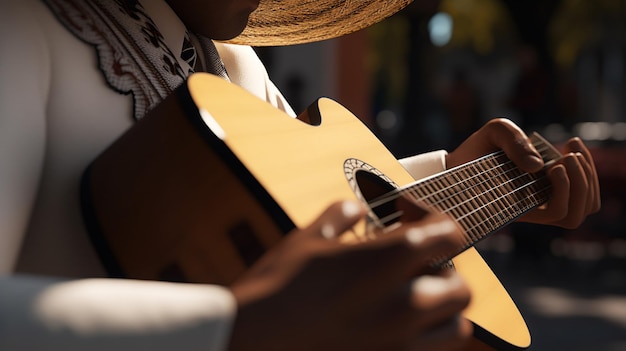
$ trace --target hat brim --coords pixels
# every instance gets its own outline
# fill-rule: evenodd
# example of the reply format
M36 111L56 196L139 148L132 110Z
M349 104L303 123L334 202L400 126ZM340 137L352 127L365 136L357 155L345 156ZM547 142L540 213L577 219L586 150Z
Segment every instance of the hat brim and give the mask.
M259 7L251 14L246 29L237 37L227 42L255 46L278 46L300 44L319 41L334 38L354 32L374 24L396 13L413 1L410 0L260 0Z

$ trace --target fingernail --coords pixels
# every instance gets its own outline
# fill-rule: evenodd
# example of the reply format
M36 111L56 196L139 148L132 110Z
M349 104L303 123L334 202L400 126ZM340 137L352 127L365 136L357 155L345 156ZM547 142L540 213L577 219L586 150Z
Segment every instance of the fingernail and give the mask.
M558 165L554 167L550 171L551 174L561 179L561 181L567 181L567 175L565 167L562 165Z
M457 275L453 275L449 277L432 276L428 275L423 275L413 280L412 285L412 289L415 293L423 295L427 295L431 296L438 295L446 293L451 290L455 289L459 287L461 283L461 279Z
M420 228L412 228L406 232L406 238L409 243L413 245L418 245L422 242L423 242L426 236L425 231Z
M450 220L443 220L438 222L429 224L422 226L409 229L406 233L406 238L410 244L414 245L418 245L422 242L427 238L432 236L446 234L456 230L455 224Z
M352 201L344 201L342 204L342 212L345 217L354 217L358 215L361 211L361 207L359 203Z
M584 144L582 140L579 138L578 137L571 139L570 146L570 147L575 146L578 150L579 151L583 150Z
M543 161L540 157L532 155L529 155L527 158L527 162L528 162L527 166L531 169L533 170L538 169L543 166L544 162Z
M334 239L336 236L336 232L334 226L331 224L324 224L321 228L321 234L324 238L329 239Z
M577 154L573 153L572 155L575 157L569 157L565 158L565 163L570 167L577 167L579 166L579 162Z

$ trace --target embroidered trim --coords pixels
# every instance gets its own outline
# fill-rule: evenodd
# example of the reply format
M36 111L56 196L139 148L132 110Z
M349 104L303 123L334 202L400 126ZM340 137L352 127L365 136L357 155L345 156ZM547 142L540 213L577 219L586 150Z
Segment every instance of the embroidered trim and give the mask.
M189 36L189 32L186 32L184 37L183 46L181 53L182 59L186 61L190 68L189 74L194 73L192 72L197 71L196 66L198 57L194 45L193 45Z
M97 50L99 67L111 87L120 93L133 95L134 105L134 118L139 119L185 81L187 74L178 63L176 57L166 45L163 37L156 26L138 2L119 0L43 0L63 25L81 40L94 46Z

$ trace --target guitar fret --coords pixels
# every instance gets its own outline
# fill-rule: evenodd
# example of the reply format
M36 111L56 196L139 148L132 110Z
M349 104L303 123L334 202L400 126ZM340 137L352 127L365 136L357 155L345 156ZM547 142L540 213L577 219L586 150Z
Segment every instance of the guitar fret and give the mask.
M471 221L471 218L467 219L463 217L463 214L469 212L467 211L472 209L468 206L467 202L470 201L472 196L466 196L467 192L471 191L473 188L473 179L469 175L467 168L471 167L467 167L462 170L462 177L464 180L459 184L463 184L463 191L459 192L459 196L463 198L458 201L457 205L453 205L455 209L455 216L464 226L467 235L470 242L474 242L476 239L474 232L470 229L476 224Z
M455 197L462 197L464 201L465 199L464 191L468 188L464 186L465 182L459 181L459 179L455 173L450 173L446 178L449 184L447 188L447 197L449 198L446 202L446 207L451 208L452 214L455 219L460 217L462 214L460 210L454 207ZM467 227L463 222L461 227L465 228ZM457 202L462 202L461 200Z
M511 216L511 204L508 200L506 194L512 190L509 181L500 181L498 185L494 188L497 192L496 200L497 206L498 211L493 213L493 215L498 217L499 222L503 222L503 218L507 218ZM512 169L505 164L501 166L505 170L506 174Z
M476 240L478 240L482 237L481 234L489 231L489 227L484 221L485 218L490 218L489 213L493 207L489 202L483 202L478 206L474 208L485 208L486 215L481 211L477 212L481 220L481 226L480 228L482 232L478 232L476 235ZM477 168L482 172L483 178L487 174L492 173L481 163L477 163ZM485 182L481 182L481 186L480 187L483 193L490 194L490 189L485 188ZM487 163L491 166L490 161L492 159L491 157L486 159Z
M409 188L407 192L410 197L417 201L420 201L420 196L418 193L418 189L416 188Z
M538 189L534 189L531 193L524 191L524 196L520 197L515 201L513 207L517 209L514 213L514 215L511 220L515 218L529 210L534 207L537 203L530 203L524 199L526 196L535 199L539 200L542 202L547 200L549 196L549 192L550 186L546 185L543 187ZM527 187L525 189L529 191L530 187ZM500 224L503 225L507 223L505 222Z
M508 181L504 182L505 194L513 194L518 187L515 180L521 173L512 163L509 163L503 167L507 169L506 170L508 177ZM505 218L514 218L516 215L514 204L515 201L511 202L511 196L506 196L503 198L504 206L504 210L506 214Z
M457 174L451 173L453 174L449 174L445 177L447 184L446 189L446 197L448 198L445 202L446 206L451 210L448 212L452 212L452 216L456 219L460 218L462 215L462 211L454 206L455 201L459 202L463 202L467 199L467 195L465 195L467 188L464 181L455 180ZM464 236L465 240L464 245L470 244L473 240L471 236L468 225L463 221L458 221L459 225L464 229ZM462 200L456 200L459 196Z
M444 179L444 177L440 178L438 178L434 180L433 179L434 183L438 185L440 190L439 189L439 194L441 194L444 196L444 200L442 204L442 207L447 208L449 208L451 200L450 199L450 191L449 187L445 184Z
M495 201L503 194L499 191L499 187L494 183L493 179L489 178L486 182L481 185L483 190L489 197L488 205L486 208L488 217L492 217L494 213L499 213L502 209L499 202ZM494 167L491 161L496 157L491 157L486 160L491 168L499 169L502 166L498 165Z
M483 207L487 206L488 212L492 212L495 207L492 203L494 198L493 193L493 187L490 186L487 181L483 179L483 180L477 185L481 195L482 193L487 201L482 201L481 206ZM488 214L482 218L486 217L490 223L494 219ZM476 236L480 239L481 233ZM485 232L485 230L482 231Z
M503 212L507 213L510 203L506 202L506 198L504 195L510 191L510 187L506 186L509 183L500 181L496 183L491 178L491 187L496 191L496 195L497 213ZM497 166L505 169L505 172L508 171L505 164L501 165L497 165ZM489 160L490 166L495 166L493 160Z
M481 228L482 218L481 218L475 214L481 214L475 211L474 214L467 217L469 222L472 224L473 228ZM475 204L475 196L474 199L470 200L468 206L466 203L466 209L465 213L472 213L472 208L478 208L482 207ZM475 230L471 230L471 237L473 242L477 241L480 237L480 231ZM475 173L480 173L484 172L480 164L476 164L471 167L475 170ZM477 184L475 180L481 178L476 178L472 180L472 184ZM474 189L474 186L471 187Z

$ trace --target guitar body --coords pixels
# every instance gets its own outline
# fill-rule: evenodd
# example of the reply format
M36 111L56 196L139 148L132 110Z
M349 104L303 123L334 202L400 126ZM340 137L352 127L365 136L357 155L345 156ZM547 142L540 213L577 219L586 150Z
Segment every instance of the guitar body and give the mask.
M195 74L182 87L126 133L93 162L83 178L83 208L91 237L110 273L122 277L221 284L230 284L268 249L294 228L306 226L332 202L348 199L363 199L354 176L358 170L374 168L396 184L403 185L414 181L396 159L356 117L332 100L322 98L298 119L294 119L230 83L208 74ZM467 282L473 294L471 304L463 314L475 324L476 338L474 349L525 349L531 344L528 328L514 303L491 270L475 249L470 248L453 259L454 266ZM364 220L345 236L347 241L369 240Z

